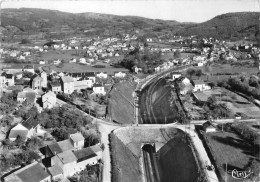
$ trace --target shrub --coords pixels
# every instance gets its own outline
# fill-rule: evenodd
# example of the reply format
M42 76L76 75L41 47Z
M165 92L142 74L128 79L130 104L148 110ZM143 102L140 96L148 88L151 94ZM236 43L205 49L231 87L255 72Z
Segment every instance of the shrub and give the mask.
M29 44L30 42L30 40L26 39L22 39L21 42L21 44Z

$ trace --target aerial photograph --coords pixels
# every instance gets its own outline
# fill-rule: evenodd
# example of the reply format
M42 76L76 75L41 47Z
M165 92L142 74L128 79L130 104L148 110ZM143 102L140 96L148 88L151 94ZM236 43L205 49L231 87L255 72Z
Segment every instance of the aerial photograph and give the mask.
M260 0L124 0L33 0L0 0L0 182L260 182Z

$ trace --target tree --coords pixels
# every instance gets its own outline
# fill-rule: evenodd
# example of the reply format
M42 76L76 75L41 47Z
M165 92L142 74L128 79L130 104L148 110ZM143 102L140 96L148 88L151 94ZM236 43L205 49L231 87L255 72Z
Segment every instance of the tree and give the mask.
M190 67L187 71L187 75L192 79L192 77L195 73L195 69L191 68Z
M197 69L195 72L195 74L199 79L202 75L203 74L201 69Z
M212 72L212 68L210 64L208 64L207 66L206 64L205 71L207 75L207 80L209 80L209 76L211 76Z
M215 82L211 82L207 84L212 88L213 89L214 89L216 85Z
M30 42L30 40L26 39L22 39L21 42L21 44L29 44Z
M174 53L173 57L176 59L181 57L181 52L178 50L177 49Z

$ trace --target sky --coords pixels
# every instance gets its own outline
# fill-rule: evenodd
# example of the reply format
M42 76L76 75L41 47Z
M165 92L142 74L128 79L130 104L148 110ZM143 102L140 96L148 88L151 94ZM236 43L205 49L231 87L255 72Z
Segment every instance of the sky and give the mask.
M2 4L2 8L36 8L56 10L67 12L75 13L90 12L111 14L118 15L129 15L138 16L155 19L171 20L175 20L181 22L203 22L209 20L214 17L218 15L230 12L240 12L249 11L260 12L260 0L130 0L76 0L72 1L56 0L10 0L12 1L5 0Z

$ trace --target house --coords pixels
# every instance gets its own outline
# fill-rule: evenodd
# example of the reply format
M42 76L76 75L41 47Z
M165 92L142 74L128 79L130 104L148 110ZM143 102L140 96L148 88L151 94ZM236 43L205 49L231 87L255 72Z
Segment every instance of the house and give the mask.
M188 92L193 90L193 86L190 80L186 77L181 77L177 78L180 83L183 84L183 88L180 90L180 94L183 95L187 94Z
M179 72L171 72L171 74L172 80L176 80L175 79L180 77L181 75L181 73Z
M47 88L47 73L44 71L43 70L40 74L40 77L43 78L41 85L43 88Z
M74 81L74 90L80 91L81 89L92 88L94 83L92 82L94 81L88 78L84 78L86 79L79 79L78 81Z
M61 77L61 79L62 91L67 94L71 94L74 90L74 81L72 77L68 76L63 76L65 77Z
M62 62L58 59L56 59L53 61L53 65L54 63L56 65L61 63Z
M41 89L43 86L43 78L38 75L34 75L36 76L32 79L32 88L35 89Z
M88 78L93 81L94 84L96 81L96 76L94 72L85 72L84 74L83 72L83 76L86 78Z
M28 104L34 104L36 101L36 94L33 90L28 87L26 88L24 88L23 91L19 92L18 92L17 96L17 100L19 103L23 103L25 100L27 103Z
M214 123L210 121L206 121L208 122L203 123L202 128L203 126L203 129L206 133L211 132L216 132L217 130L217 125Z
M87 63L85 58L80 58L79 61L80 63L85 64Z
M124 78L126 75L126 73L124 72L114 72L114 77L119 78Z
M30 72L34 74L35 73L34 66L33 64L33 66L29 65L26 65L25 67L24 65L22 71L25 71Z
M51 91L55 93L56 94L61 92L62 90L61 89L61 85L59 81L57 81L50 83L50 85Z
M0 82L1 80L2 84L6 84L8 86L13 86L15 82L14 79L14 75L12 74L8 74L7 72L3 72L1 75Z
M100 158L101 160L102 154L102 150L99 145L95 145L90 147L81 149L82 150L70 150L57 154L51 158L51 165L53 166L57 166L62 169L63 175L65 177L69 177L75 174L76 173L81 171L85 169L87 165L92 165L97 163Z
M106 93L103 85L99 84L94 84L93 87L93 92L96 94L100 94L105 95Z
M76 63L76 58L71 58L69 62L70 63Z
M61 153L57 154L51 158L51 165L54 166L58 166L62 169L64 177L68 177L73 175L74 174L75 174L74 170L77 163L77 159L72 150L68 150Z
M12 141L16 140L17 137L20 136L22 140L26 141L27 139L37 135L38 131L40 128L40 126L37 120L36 120L31 117L28 118L28 119L18 124L10 130L9 137L10 140Z
M53 166L48 168L48 172L50 173L51 177L52 180L54 181L58 181L62 179L63 179L63 172L61 168L57 165L55 165Z
M50 91L48 92L42 96L42 100L43 106L44 109L48 108L49 109L53 108L56 104L56 96L54 92Z
M83 148L84 147L85 139L82 135L81 133L77 133L73 134L70 134L70 139L72 144L74 148L74 149L79 150Z
M139 73L142 72L142 68L140 68L136 66L135 65L133 69L135 73Z
M193 87L194 85L193 91L195 92L199 91L210 90L210 87L208 85L207 86L203 80L193 80Z
M96 76L100 78L107 79L108 75L107 72L96 72Z
M38 163L37 161L34 162L16 171L5 177L4 178L4 182L51 182L51 178L50 174L47 173L45 168L42 163Z

